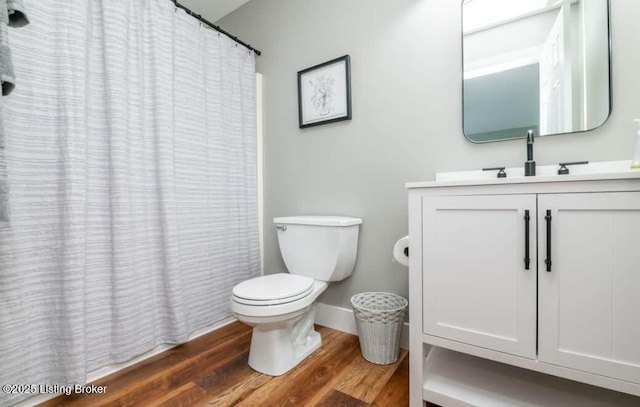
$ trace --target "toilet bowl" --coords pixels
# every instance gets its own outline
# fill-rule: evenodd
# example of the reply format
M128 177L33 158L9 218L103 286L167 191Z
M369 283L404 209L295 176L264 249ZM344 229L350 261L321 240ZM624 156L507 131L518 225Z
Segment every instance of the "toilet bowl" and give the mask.
M231 307L238 320L254 328L253 331L248 363L254 370L274 376L282 375L320 347L321 343L320 334L314 330L313 325L315 317L315 299L328 287L325 282L316 281L310 278L283 273L279 273L256 278L243 283L264 283L266 285L278 284L282 287L286 286L287 279L301 277L309 280L308 290L302 293L291 292L290 296L275 300L267 299L262 300L242 298L235 295L242 283L234 288Z
M321 335L314 329L315 313L315 301L331 281L340 281L351 275L355 264L359 226L363 220L356 218L329 216L298 216L275 219L281 252L289 273L276 273L254 278L240 283L234 287L231 302L231 309L238 320L253 327L249 359L249 366L255 370L273 376L284 374L321 346Z

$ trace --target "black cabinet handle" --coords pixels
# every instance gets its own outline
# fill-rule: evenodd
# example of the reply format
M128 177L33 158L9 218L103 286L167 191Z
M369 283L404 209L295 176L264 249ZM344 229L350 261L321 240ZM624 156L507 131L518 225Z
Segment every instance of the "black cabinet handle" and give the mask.
M547 230L546 229L547 237L546 242L547 258L545 259L546 269L547 272L551 272L551 267L552 263L551 258L551 222L552 218L551 214L551 210L546 210L546 214L545 218L546 222Z
M530 268L530 260L529 245L530 247L529 240L529 228L530 216L530 212L529 210L525 210L524 221L525 219L525 256L524 258L525 270L529 270Z

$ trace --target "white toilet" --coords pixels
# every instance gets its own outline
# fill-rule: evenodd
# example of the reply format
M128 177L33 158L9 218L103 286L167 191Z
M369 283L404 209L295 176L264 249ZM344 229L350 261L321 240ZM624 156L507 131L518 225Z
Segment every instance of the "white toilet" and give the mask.
M231 302L231 310L240 321L254 327L253 331L248 363L254 370L273 376L284 374L321 346L321 335L314 330L315 310L314 300L326 289L329 282L343 280L352 274L356 259L359 227L363 220L357 218L334 216L295 216L275 218L280 251L289 273L281 273L262 276L245 281L234 287Z

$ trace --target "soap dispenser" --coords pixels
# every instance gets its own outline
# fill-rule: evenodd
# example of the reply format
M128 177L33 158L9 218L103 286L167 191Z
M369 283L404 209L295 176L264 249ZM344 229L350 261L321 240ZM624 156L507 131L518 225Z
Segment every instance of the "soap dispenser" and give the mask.
M640 119L634 119L634 122L636 122L638 126L636 137L636 141L634 158L631 164L631 169L640 169Z

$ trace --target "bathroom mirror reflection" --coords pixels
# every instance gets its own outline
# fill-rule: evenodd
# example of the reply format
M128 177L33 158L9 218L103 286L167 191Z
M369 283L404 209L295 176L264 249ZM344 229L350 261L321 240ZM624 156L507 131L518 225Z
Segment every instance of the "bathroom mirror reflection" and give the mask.
M609 1L603 0L463 0L462 5L463 49L463 127L465 136L472 142L487 142L526 137L527 131L532 128L537 136L543 136L586 131L601 126L609 117L611 105Z

